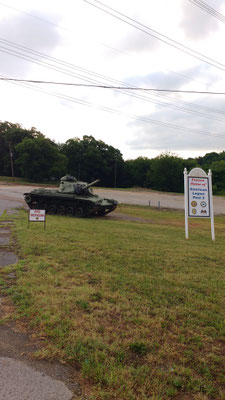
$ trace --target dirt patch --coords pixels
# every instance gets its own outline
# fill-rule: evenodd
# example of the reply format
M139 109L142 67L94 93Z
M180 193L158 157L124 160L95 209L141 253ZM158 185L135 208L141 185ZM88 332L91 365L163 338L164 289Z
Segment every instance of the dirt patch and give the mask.
M19 260L17 256L13 253L8 251L1 251L0 249L0 267L4 267L13 264L17 264Z
M0 246L4 246L2 245L6 246L9 245L10 241L10 238L4 235L3 236L0 232Z
M1 224L0 227L0 235L10 235L10 233L11 233L9 228L5 226L1 227Z
M9 246L10 242L10 237L11 231L9 227L0 224L0 267L4 267L8 265L15 264L19 261L18 257L12 252L11 246Z

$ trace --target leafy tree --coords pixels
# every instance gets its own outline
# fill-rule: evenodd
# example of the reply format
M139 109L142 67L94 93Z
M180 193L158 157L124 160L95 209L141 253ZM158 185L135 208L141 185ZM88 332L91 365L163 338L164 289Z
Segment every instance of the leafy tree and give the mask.
M171 153L164 153L153 159L142 157L124 162L121 152L117 149L91 136L85 135L82 139L76 138L70 139L61 144L57 144L49 139L32 127L30 130L24 129L18 124L0 121L0 175L11 175L10 150L13 155L13 160L15 176L23 176L27 178L37 180L48 179L52 177L59 178L67 172L81 180L89 182L99 177L102 186L133 187L133 186L148 187L158 190L183 192L183 170L185 166L189 170L199 166L205 170L212 169L213 175L214 193L224 193L225 171L224 172L225 151L219 153L213 152L205 154L203 157L183 159Z
M125 179L125 185L128 186L136 186L143 187L148 186L148 182L146 178L149 170L150 170L151 164L152 161L146 157L138 157L137 159L133 160L129 160L125 161L125 172L126 170Z
M28 138L45 137L34 128L27 130L22 128L21 125L17 124L10 123L6 121L7 122L0 122L0 175L4 175L9 176L11 175L11 171L10 152L11 150L14 167L15 176L19 176L19 170L18 170L15 162L17 158L16 146L20 143L23 139Z
M197 159L192 158L188 158L188 159L183 160L184 168L188 168L187 169L190 173L191 169L192 169L196 167L200 167L199 166Z
M225 160L225 151L224 151L220 153L219 154L219 160Z
M59 178L66 173L67 167L67 160L66 156L60 153L56 145L50 140L43 137L38 137L34 139L26 138L20 143L16 146L16 150L18 155L16 162L16 164L22 176L36 181L40 180L49 179L50 177Z
M212 153L207 153L202 157L201 164L204 170L205 169L207 171L215 161L219 161L219 154L215 152L210 152Z
M221 193L221 194L225 194L225 160L220 160L222 161L216 161L212 163L211 167L212 171L213 185L213 191L218 194Z
M80 178L81 157L82 152L81 151L81 146L80 139L78 138L73 138L75 139L70 139L66 141L66 143L61 145L60 148L60 152L66 156L68 160L68 172L72 175L76 176L79 180Z
M68 160L68 172L76 177L85 181L91 181L100 178L102 186L114 186L115 183L120 184L122 183L121 174L123 159L120 151L100 140L96 140L93 136L86 136L81 139L76 138L68 140L65 144L61 146L61 152L67 156Z
M151 167L148 173L147 172L148 185L154 189L158 190L176 192L183 192L183 178L184 160L180 158L175 155L168 153L164 153L152 160Z

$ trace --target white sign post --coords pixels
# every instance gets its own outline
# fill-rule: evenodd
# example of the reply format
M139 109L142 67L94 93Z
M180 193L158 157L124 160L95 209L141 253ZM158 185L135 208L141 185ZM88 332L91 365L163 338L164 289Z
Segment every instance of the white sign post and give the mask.
M213 202L212 189L212 174L209 169L208 177L205 171L200 168L195 168L191 170L189 175L185 167L184 174L184 181L185 215L185 238L188 239L188 218L211 218L211 232L212 240L215 241L214 220Z
M46 229L46 210L35 209L31 209L29 210L28 219L28 229L29 227L29 223L32 222L44 222L44 229Z

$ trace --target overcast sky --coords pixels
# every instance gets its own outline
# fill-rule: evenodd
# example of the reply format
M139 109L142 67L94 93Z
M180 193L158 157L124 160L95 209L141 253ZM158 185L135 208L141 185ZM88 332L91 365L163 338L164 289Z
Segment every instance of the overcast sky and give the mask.
M225 2L221 0L196 1L192 0L92 0L38 0L0 0L0 77L85 84L103 85L203 92L225 92L225 54L224 50L225 28ZM47 84L0 82L0 121L7 121L20 124L25 128L35 127L49 138L62 143L70 138L91 135L119 149L126 159L141 156L152 158L167 150L183 157L193 157L213 151L225 151L225 95L190 93L156 92L124 89L120 90Z

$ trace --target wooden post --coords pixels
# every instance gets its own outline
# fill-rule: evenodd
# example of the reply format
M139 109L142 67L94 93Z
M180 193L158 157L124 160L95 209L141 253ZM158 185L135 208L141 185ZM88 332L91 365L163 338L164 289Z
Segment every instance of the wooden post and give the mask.
M13 155L11 147L11 143L9 141L9 147L10 157L11 167L12 179L14 183L14 174L13 159Z

